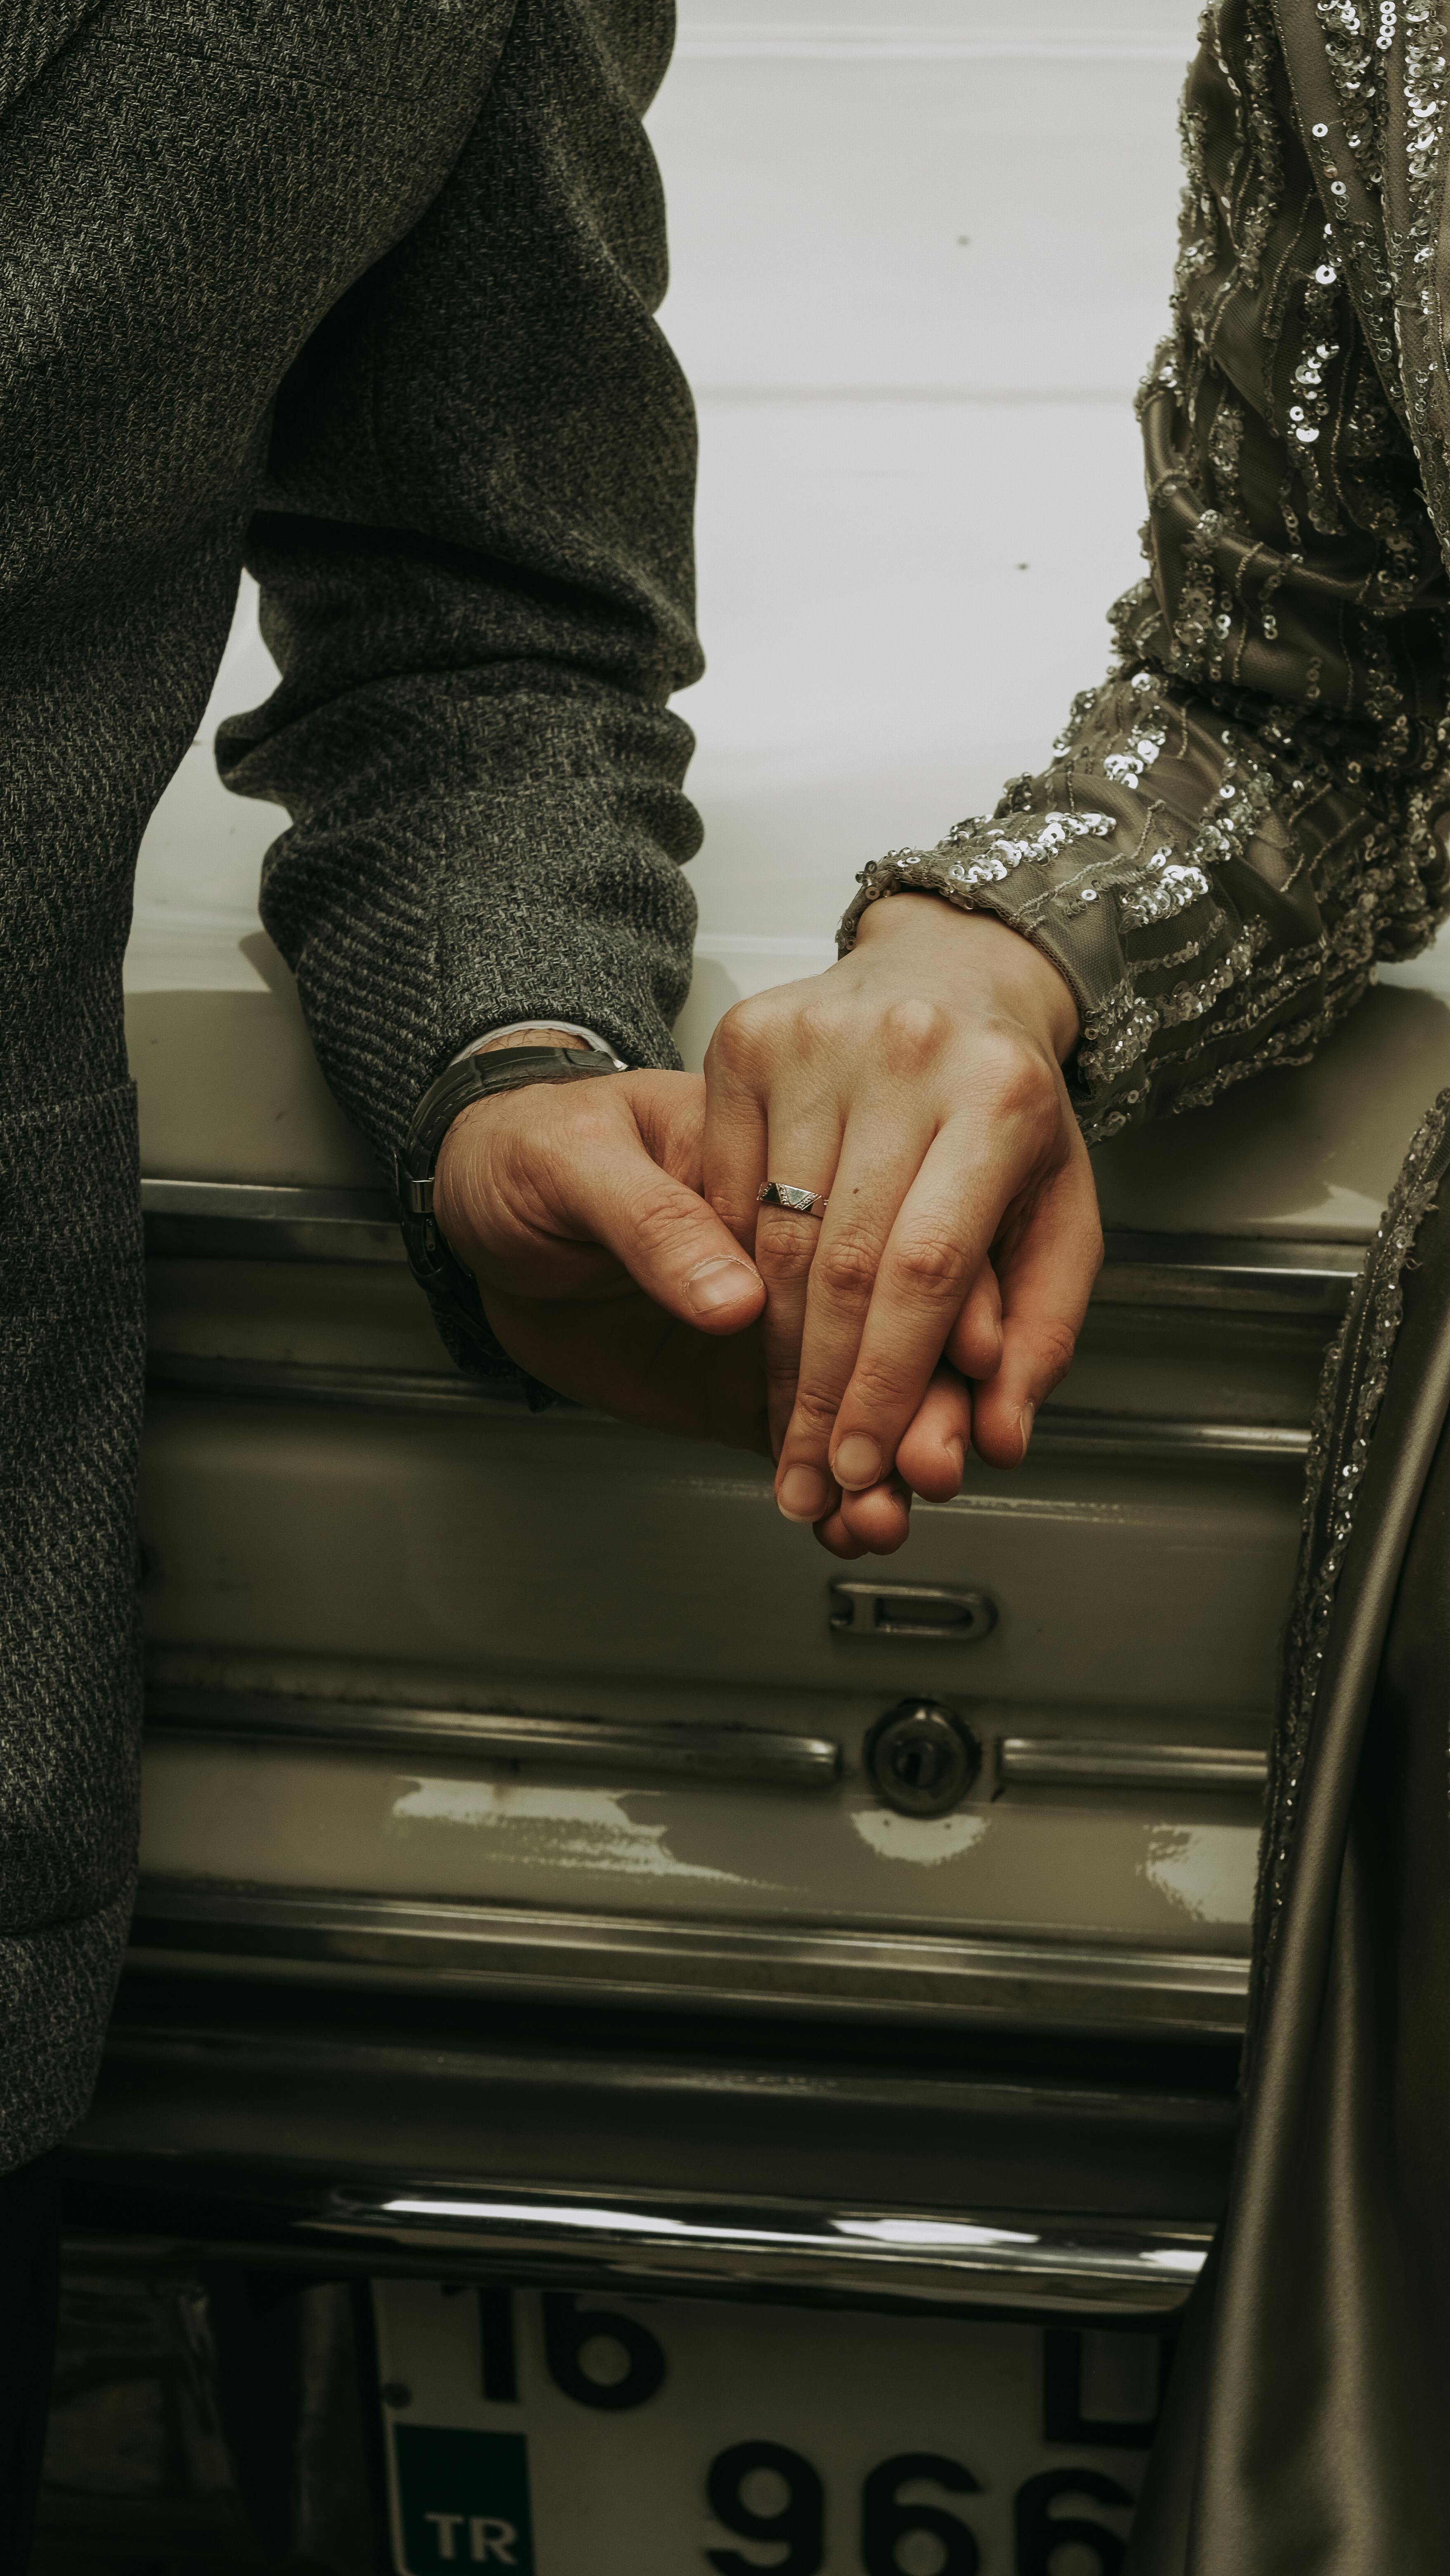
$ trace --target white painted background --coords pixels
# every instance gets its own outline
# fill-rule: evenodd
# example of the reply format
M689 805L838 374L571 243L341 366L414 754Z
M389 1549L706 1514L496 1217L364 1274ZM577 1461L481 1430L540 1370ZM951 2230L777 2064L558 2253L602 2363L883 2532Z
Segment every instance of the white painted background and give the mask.
M891 844L934 839L960 814L990 805L1007 775L1040 764L1072 693L1105 666L1105 607L1135 574L1142 485L1130 398L1165 318L1177 195L1176 103L1197 14L1191 0L808 0L777 16L725 0L683 0L677 58L649 121L670 202L673 280L663 319L698 393L701 419L700 610L710 672L682 704L700 739L691 781L708 833L691 873L701 902L700 968L680 1032L692 1060L733 996L824 963L858 867ZM219 714L265 695L270 669L245 604L201 738L158 812L144 846L129 978L133 991L257 989L254 898L260 855L282 818L225 795L212 775L209 738Z

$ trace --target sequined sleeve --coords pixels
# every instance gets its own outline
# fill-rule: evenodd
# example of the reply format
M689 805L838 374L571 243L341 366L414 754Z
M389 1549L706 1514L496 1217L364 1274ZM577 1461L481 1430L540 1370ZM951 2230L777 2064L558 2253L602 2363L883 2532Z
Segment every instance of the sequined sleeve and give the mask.
M1433 238L1445 71L1426 6L1398 22L1393 0L1319 0L1313 54L1286 64L1268 0L1226 0L1209 10L1182 108L1187 174L1172 324L1139 398L1149 501L1145 578L1112 612L1118 658L1105 684L1077 699L1047 769L1010 785L992 817L958 823L935 850L896 852L867 871L841 930L844 949L866 902L917 887L1009 921L1052 957L1078 995L1084 1032L1070 1073L1091 1139L1163 1111L1198 1106L1262 1066L1303 1061L1365 988L1375 958L1412 954L1450 908L1450 872L1436 822L1450 818L1449 587L1420 462L1428 450L1411 370L1402 386L1390 306L1415 294L1415 258ZM1382 169L1395 124L1410 137L1395 222L1384 219Z

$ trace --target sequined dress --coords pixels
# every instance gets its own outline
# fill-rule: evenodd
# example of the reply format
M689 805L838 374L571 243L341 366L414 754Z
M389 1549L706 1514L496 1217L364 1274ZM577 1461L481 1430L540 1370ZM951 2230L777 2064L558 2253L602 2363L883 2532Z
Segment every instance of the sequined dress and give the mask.
M1265 1066L1302 1063L1366 988L1375 960L1414 954L1450 910L1450 446L1450 389L1441 330L1447 39L1441 12L1420 0L1221 0L1207 10L1181 110L1186 176L1171 326L1138 397L1147 481L1146 576L1111 612L1118 657L1105 682L1076 699L1048 767L1010 783L993 816L959 822L933 851L897 851L867 869L841 929L844 949L866 902L914 886L999 915L1048 953L1077 993L1084 1033L1070 1074L1090 1142L1156 1114L1196 1107Z
M1050 765L929 851L899 851L866 872L841 942L869 900L914 886L999 915L1044 948L1077 991L1085 1030L1072 1074L1089 1136L1202 1103L1267 1065L1303 1061L1366 987L1376 959L1413 954L1450 910L1450 392L1445 147L1449 0L1221 0L1207 12L1182 111L1187 174L1172 326L1139 397L1148 482L1147 576L1113 611L1119 657L1105 684L1077 700ZM1450 1795L1450 1091L1426 1112L1329 1361L1312 1444L1301 1555L1286 1644L1262 1859L1242 2132L1228 2209L1189 2315L1122 2576L1441 2576L1450 2563L1450 2501L1442 2450L1450 2395Z

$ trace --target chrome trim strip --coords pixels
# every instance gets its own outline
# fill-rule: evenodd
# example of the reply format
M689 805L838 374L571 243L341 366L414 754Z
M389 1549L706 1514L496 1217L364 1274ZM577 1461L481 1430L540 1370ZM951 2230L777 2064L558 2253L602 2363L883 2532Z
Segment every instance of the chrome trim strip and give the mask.
M1112 2319L1169 2317L1183 2304L1204 2262L1213 2230L1203 2219L1066 2218L1055 2212L770 2200L742 2195L696 2203L677 2193L605 2182L586 2190L515 2183L509 2175L368 2168L343 2175L316 2163L96 2143L93 2121L66 2148L67 2181L80 2214L74 2242L93 2254L99 2238L85 2211L89 2190L101 2193L100 2234L133 2261L150 2245L173 2261L179 2250L248 2257L312 2271L426 2276L650 2295L719 2295L846 2306Z
M224 1182L142 1178L141 1197L148 1253L153 1257L325 1261L396 1264L406 1259L392 1201L384 1190L326 1189Z
M261 1184L173 1178L142 1178L141 1187L143 1213L221 1219L259 1224L300 1222L332 1224L396 1222L386 1190Z
M176 1970L286 1974L445 1991L462 1983L502 1991L583 1996L606 1991L615 2002L818 2015L823 2010L867 2017L1114 2033L1234 2036L1241 2029L1247 1990L1247 1959L1091 1944L810 1926L787 1927L668 1917L649 1919L164 1877L143 1880L132 1936L133 1953Z
M415 2255L485 2256L498 2271L555 2271L678 2291L714 2287L826 2295L842 2301L886 2298L933 2306L990 2307L1063 2314L1171 2314L1182 2306L1207 2257L1208 2227L1074 2224L1015 2213L999 2218L873 2209L833 2211L811 2206L766 2208L749 2202L703 2207L601 2193L598 2203L487 2184L479 2188L414 2183L374 2197L338 2192L330 2214L302 2222L310 2234L376 2241Z
M391 1199L384 1189L317 1188L201 1180L143 1178L142 1205L153 1250L164 1256L398 1260L403 1254ZM1167 1304L1333 1317L1342 1312L1365 1249L1361 1243L1286 1241L1271 1237L1223 1237L1111 1230L1107 1235L1104 1267L1094 1291L1095 1302L1120 1305Z
M147 1385L151 1391L224 1401L277 1402L336 1408L435 1413L486 1414L502 1405L516 1411L523 1394L506 1383L470 1379L459 1372L386 1371L354 1366L197 1356L152 1350L147 1357Z
M1093 1291L1095 1302L1116 1305L1170 1305L1336 1317L1342 1314L1367 1247L1357 1242L1286 1241L1271 1237L1227 1237L1110 1231L1105 1236L1105 1264Z
M1002 1785L1262 1792L1267 1779L1267 1754L1258 1749L1046 1737L1001 1737L997 1746L997 1781Z
M299 1744L342 1751L380 1751L544 1766L558 1764L816 1790L832 1787L840 1775L843 1751L838 1741L753 1727L486 1713L153 1685L146 1694L147 1737Z
M501 1405L516 1410L522 1398L516 1389L449 1373L390 1371L340 1365L198 1356L153 1350L147 1359L147 1385L155 1392L205 1399L422 1413L485 1414ZM1037 1455L1131 1456L1150 1461L1225 1459L1300 1467L1307 1453L1309 1432L1298 1426L1189 1421L1110 1413L1049 1404L1038 1414L1033 1443ZM880 1633L907 1633L887 1622Z
M1310 1436L1307 1427L1113 1414L1070 1406L1047 1404L1037 1413L1032 1445L1042 1454L1127 1455L1166 1460L1223 1458L1288 1464L1298 1468L1307 1456Z

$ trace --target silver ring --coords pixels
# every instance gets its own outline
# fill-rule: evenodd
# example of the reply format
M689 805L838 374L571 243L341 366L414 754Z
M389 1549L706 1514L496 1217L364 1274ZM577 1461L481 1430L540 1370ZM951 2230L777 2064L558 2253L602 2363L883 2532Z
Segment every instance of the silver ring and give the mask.
M825 1194L772 1181L761 1183L757 1193L757 1204L776 1206L791 1212L823 1218L829 1202Z

